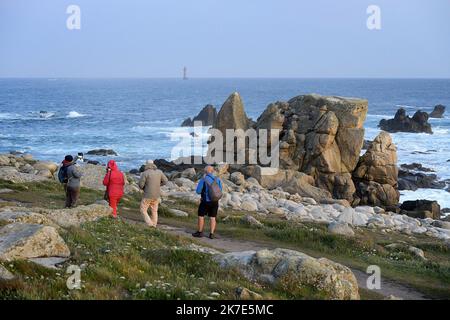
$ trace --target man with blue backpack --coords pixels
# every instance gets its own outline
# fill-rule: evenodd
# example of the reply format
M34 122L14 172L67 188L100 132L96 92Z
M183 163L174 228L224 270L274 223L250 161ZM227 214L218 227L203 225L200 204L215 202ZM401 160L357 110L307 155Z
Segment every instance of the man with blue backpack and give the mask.
M196 193L201 195L201 198L198 210L198 231L192 234L193 236L198 238L203 237L204 217L207 216L210 218L210 233L209 238L214 240L215 236L214 234L216 227L216 219L218 211L219 205L219 201L222 196L222 183L220 179L214 175L214 168L208 165L205 169L205 174L198 184L196 189Z

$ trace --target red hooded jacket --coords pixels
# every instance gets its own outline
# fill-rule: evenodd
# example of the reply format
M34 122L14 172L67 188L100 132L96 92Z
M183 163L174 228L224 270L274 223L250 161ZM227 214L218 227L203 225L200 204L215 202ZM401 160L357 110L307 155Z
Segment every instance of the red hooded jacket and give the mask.
M107 188L108 194L110 198L112 197L119 198L123 196L124 192L124 186L125 184L124 175L119 169L115 161L111 159L108 163L108 168L110 169L106 174L104 178L103 183Z

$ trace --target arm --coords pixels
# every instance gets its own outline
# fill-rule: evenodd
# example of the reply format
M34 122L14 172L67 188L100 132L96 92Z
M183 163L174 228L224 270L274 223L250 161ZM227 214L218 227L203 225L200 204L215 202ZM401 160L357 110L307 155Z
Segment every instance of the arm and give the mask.
M220 178L219 179L218 177L217 182L221 191L223 191L223 189L222 182Z
M196 193L199 194L201 194L204 186L204 179L201 179L198 184L196 189Z
M81 178L83 174L82 173L76 166L74 166L72 171L72 175L73 177L78 179Z
M146 184L146 174L144 173L142 173L139 181L139 187L142 189L144 189Z
M107 172L103 180L103 184L104 186L108 186L109 184L110 176L110 172Z

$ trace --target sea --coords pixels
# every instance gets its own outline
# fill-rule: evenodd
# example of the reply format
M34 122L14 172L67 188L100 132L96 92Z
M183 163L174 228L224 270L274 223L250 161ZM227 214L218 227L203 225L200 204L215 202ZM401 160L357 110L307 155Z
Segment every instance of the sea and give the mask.
M369 110L365 125L366 139L372 139L379 133L378 122L384 118L392 118L399 107L404 107L409 115L420 109L429 112L439 103L448 107L443 119L429 119L435 134L397 133L392 135L398 150L398 164L418 162L434 170L441 180L450 179L450 79L237 79L93 79L1 78L0 83L0 153L16 151L32 154L36 158L60 162L65 155L101 148L114 149L118 154L116 160L122 169L127 170L139 167L145 160L161 158L171 159L178 155L174 151L182 139L190 136L192 129L179 127L184 118L195 116L207 103L219 108L231 93L238 91L242 96L247 114L256 120L270 102L285 101L298 95L312 93L364 98L369 100ZM420 189L416 191L401 191L401 200L427 199L438 201L442 207L450 208L450 193L444 190ZM106 162L106 158L88 157ZM201 141L206 142L204 130Z

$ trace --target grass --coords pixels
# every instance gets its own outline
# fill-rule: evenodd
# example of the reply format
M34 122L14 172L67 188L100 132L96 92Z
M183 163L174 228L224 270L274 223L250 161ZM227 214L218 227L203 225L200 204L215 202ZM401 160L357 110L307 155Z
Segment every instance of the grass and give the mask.
M233 298L235 287L242 285L261 293L265 292L267 298L291 298L314 297L313 293L306 291L294 293L286 291L286 287L263 289L247 282L236 273L222 271L209 257L199 253L181 249L187 240L125 223L114 223L107 219L96 224L88 224L79 229L72 229L63 235L74 254L71 263L88 266L83 272L86 287L79 291L66 291L65 284L66 274L58 275L53 271L43 270L27 262L14 263L14 272L22 275L21 281L11 283L9 288L26 288L9 291L0 286L0 296L26 298L40 297L78 299L135 298L139 299L162 298L206 298L214 290L219 290L220 298ZM301 251L315 257L325 257L364 272L369 265L379 265L382 271L382 276L413 287L433 298L450 298L450 250L443 242L426 236L408 236L397 233L385 233L364 228L356 230L356 236L352 238L329 234L325 225L286 221L273 217L255 217L265 224L261 229L244 223L240 219L244 213L226 210L219 215L219 234L234 239L252 241L271 247L283 247ZM64 194L61 186L54 182L26 184L12 184L0 180L0 188L9 188L15 192L0 195L3 201L20 201L25 205L52 208L62 207L64 203ZM168 199L159 209L162 223L195 230L196 216L196 204L178 199ZM118 213L129 219L142 221L139 212L140 194L132 194L122 198ZM428 260L423 261L405 249L390 251L384 245L400 241L421 248ZM81 193L80 204L88 204L103 198L103 192L83 189ZM185 211L191 215L187 218L175 218L170 213L168 207ZM366 299L376 299L380 297L376 292L362 289L361 296ZM41 279L42 273L52 287L46 294ZM208 284L216 281L216 285Z

